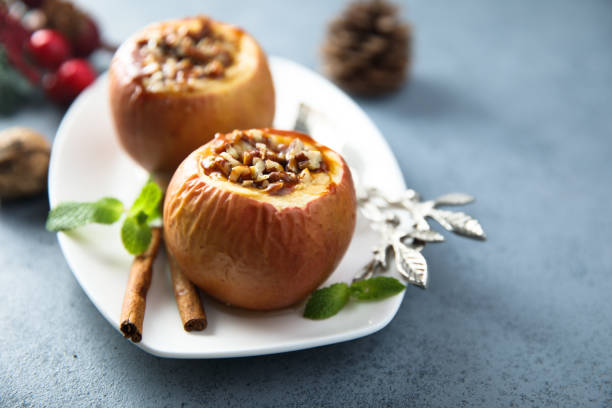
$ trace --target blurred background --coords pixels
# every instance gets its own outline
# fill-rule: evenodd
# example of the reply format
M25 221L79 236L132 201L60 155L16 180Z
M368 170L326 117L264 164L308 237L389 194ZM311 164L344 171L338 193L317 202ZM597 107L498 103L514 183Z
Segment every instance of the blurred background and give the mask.
M398 160L407 185L429 199L454 190L473 194L479 201L465 210L479 219L489 238L480 244L450 236L445 244L428 246L424 253L429 262L430 282L426 292L409 287L400 311L386 329L366 338L311 350L262 357L203 361L168 360L150 356L122 339L94 308L73 277L60 252L55 235L43 230L48 206L45 195L3 202L0 211L0 344L0 406L200 406L612 406L612 219L609 214L612 200L612 3L608 1L434 1L396 1L400 19L411 26L412 57L407 78L397 90L373 97L352 95L382 132ZM142 26L155 21L203 13L243 27L257 39L267 53L284 57L323 73L322 48L328 38L327 26L351 3L346 1L308 2L267 0L256 2L210 0L170 2L76 1L96 22L105 44L118 44ZM32 128L52 141L65 109L38 94L14 112L0 116L0 131L16 125ZM97 50L89 59L99 72L107 67L111 53Z

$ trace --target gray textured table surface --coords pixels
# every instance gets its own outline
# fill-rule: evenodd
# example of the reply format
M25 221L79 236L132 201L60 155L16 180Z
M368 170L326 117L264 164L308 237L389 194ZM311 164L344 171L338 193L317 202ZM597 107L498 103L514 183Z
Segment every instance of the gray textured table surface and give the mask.
M366 338L316 349L262 357L203 361L168 360L150 356L123 339L94 308L71 274L53 235L42 228L48 207L44 197L1 205L0 215L0 406L560 406L612 406L612 218L609 213L612 195L612 3L601 1L481 2L408 2L403 9L416 28L416 53L411 84L386 99L357 101L382 130L400 162L407 183L428 198L452 190L472 193L480 200L468 210L480 219L490 238L485 244L454 238L425 250L431 269L430 290L409 289L398 315L385 329ZM203 12L242 25L257 37L269 53L287 57L310 67L319 68L318 48L323 38L325 22L342 8L343 2L259 1L257 6L223 1L183 2L173 7L167 2L127 3L118 0L85 4L98 18L107 37L116 42L149 21ZM62 113L44 104L0 120L0 129L17 124L34 127L52 138Z

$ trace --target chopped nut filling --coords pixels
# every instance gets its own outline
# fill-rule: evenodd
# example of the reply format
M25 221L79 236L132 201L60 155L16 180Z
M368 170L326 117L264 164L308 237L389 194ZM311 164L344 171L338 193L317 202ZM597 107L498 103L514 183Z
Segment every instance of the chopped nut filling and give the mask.
M246 187L257 188L276 195L289 193L298 183L311 183L313 172L327 172L327 166L320 151L310 147L306 147L300 138L293 139L288 145L277 143L275 137L265 134L259 130L248 131L235 131L224 140L219 139L213 149L216 155L206 157L202 162L202 166L206 174L216 177L222 177Z
M156 92L168 90L193 89L194 82L206 78L220 78L224 77L226 69L234 63L233 55L236 51L236 45L211 30L209 21L202 19L194 25L168 26L164 31L151 36L147 39L142 39L138 44L142 67L142 82L149 91Z

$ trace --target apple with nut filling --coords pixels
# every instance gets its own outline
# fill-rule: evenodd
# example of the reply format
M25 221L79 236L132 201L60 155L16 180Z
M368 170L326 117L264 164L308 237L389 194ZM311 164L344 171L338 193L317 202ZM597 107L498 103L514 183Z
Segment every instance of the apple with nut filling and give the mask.
M110 87L110 103L116 130L121 144L128 154L146 169L151 172L171 175L184 158L195 149L212 139L215 132L228 132L234 129L271 126L275 109L274 89L265 54L253 38L237 27L201 16L163 22L149 26L123 43L112 60L109 73Z
M167 248L192 282L209 294L226 303L248 309L267 310L287 307L303 299L323 282L336 268L348 247L354 231L356 216L356 202L354 186L348 166L339 154L298 132L262 129L217 134L213 140L191 153L178 168L169 184L164 204L164 231Z

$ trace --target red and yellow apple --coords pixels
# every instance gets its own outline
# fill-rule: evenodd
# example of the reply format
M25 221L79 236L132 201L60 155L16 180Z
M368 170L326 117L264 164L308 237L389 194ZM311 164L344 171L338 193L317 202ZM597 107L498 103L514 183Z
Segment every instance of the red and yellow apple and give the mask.
M134 35L121 45L112 60L109 72L110 105L117 135L124 150L137 162L151 172L171 175L184 158L195 149L210 140L216 132L228 132L234 129L271 126L275 109L274 88L266 57L259 45L250 35L235 26L215 21L204 16L155 23Z
M207 293L223 302L248 309L263 310L279 309L299 302L325 281L338 265L351 240L356 221L356 201L354 187L349 167L339 154L301 133L267 129L218 134L210 142L191 153L182 163L174 174L167 190L163 209L164 237L168 250L192 282Z

